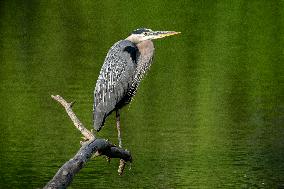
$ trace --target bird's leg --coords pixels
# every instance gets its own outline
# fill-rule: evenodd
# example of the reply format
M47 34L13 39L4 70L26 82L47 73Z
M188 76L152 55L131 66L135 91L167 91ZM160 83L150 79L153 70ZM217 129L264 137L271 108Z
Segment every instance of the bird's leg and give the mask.
M121 137L120 124L120 116L119 109L117 109L116 112L116 124L118 133L118 137L119 147L122 148L122 141ZM123 174L126 162L122 159L120 159L119 168L118 167L118 172L120 176Z
M119 147L122 148L121 131L120 130L120 114L118 108L116 111L116 124L118 135L118 137Z

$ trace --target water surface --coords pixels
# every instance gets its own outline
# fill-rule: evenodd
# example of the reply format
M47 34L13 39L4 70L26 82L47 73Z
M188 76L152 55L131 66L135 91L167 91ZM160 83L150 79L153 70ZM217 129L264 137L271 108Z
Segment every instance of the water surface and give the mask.
M70 101L76 100L74 110L83 123L91 130L92 124L93 89L106 53L112 44L125 37L133 30L140 27L148 27L154 30L173 30L182 32L181 35L155 41L156 55L150 72L143 81L133 102L121 112L123 146L132 151L134 160L131 171L126 170L124 176L119 177L116 172L119 160L112 160L110 164L103 158L98 158L90 162L75 178L70 188L279 188L284 187L284 106L283 47L284 5L283 1L173 1L109 1L0 1L0 8L0 113L0 159L0 188L40 188L51 179L61 165L72 157L80 147L80 134L74 127L61 106L50 98L50 94L59 94ZM111 115L99 135L117 144L114 114Z

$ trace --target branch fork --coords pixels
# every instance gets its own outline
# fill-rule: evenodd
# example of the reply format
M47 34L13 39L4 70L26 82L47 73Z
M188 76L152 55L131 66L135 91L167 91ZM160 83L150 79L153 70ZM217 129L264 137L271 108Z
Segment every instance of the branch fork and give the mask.
M80 131L83 136L83 141L80 142L82 146L81 147L75 156L68 161L60 168L52 179L46 184L45 189L64 188L68 187L76 173L78 173L91 158L92 157L96 157L102 155L107 156L108 160L111 158L120 158L120 164L118 170L119 175L122 175L125 167L126 162L132 162L132 157L130 152L124 149L117 147L109 142L108 140L96 138L94 134L86 128L80 121L75 114L72 109L74 102L69 103L60 96L58 95L51 95L51 97L62 105L65 109L68 115L74 124L75 127Z

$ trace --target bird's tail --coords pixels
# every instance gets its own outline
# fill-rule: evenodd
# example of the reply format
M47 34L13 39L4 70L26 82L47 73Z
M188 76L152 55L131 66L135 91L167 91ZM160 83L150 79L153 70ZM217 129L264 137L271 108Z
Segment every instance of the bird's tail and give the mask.
M98 132L100 131L104 124L105 120L105 113L99 112L94 111L93 114L93 121L94 129Z

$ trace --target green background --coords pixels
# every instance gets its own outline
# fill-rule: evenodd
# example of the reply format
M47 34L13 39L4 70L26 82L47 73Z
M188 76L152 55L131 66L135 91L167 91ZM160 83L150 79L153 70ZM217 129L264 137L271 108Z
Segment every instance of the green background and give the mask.
M74 108L75 113L88 128L92 129L92 110L94 86L107 51L115 42L126 37L135 28L146 27L155 30L171 30L183 32L182 34L160 40L154 41L156 52L154 62L150 71L142 82L133 102L121 112L122 135L124 147L132 151L134 161L130 169L121 177L117 174L118 160L114 158L109 165L103 157L92 160L76 177L69 188L284 188L284 74L283 57L284 1L269 0L187 1L137 1L90 1L36 1L28 0L24 1L2 0L0 4L0 126L0 188L38 188L44 186L53 176L61 165L75 154L79 148L80 134L74 127L61 106L50 98L50 94L60 94L69 101L76 101ZM99 136L117 143L114 115L111 114Z

